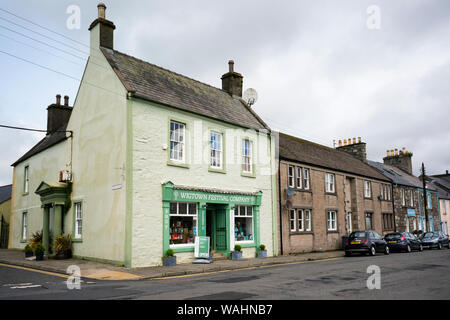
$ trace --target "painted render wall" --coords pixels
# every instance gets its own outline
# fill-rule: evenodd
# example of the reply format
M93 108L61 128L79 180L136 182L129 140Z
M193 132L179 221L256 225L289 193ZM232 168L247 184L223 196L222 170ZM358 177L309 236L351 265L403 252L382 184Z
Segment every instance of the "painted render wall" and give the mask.
M43 211L41 204L40 196L34 193L42 181L47 181L56 182L59 178L59 171L65 169L69 160L70 144L70 139L67 139L35 155L16 166L14 172L14 182L12 192L13 206L12 204L10 231L10 248L23 248L26 244L21 240L22 230L22 213L26 211L28 218L27 239L30 239L31 235L37 231L41 231L43 224ZM64 216L64 233L71 232L71 214L65 211ZM24 168L29 165L29 190L28 194L24 195Z
M74 255L97 260L118 263L124 263L125 237L125 218L126 186L125 182L126 162L126 100L127 92L102 54L95 54L90 56L77 97L68 126L74 133L72 175L73 173L72 202L81 201L83 210L83 233L81 242L74 242ZM71 208L70 222L72 227L73 217L73 208Z
M256 178L242 177L241 172L240 160L241 138L249 136L253 141L256 148L255 131L250 131L207 118L140 100L132 99L132 113L133 187L132 196L133 200L132 243L132 266L136 267L161 264L163 242L162 184L168 181L178 185L235 190L246 192L263 192L260 210L260 231L261 243L266 245L269 256L273 253L272 235L272 200L271 175L261 175L262 166L256 163ZM189 168L168 165L169 125L170 119L181 121L187 123L186 135L187 160L190 164ZM209 128L224 132L226 174L209 171ZM264 160L270 169L270 141L265 135ZM177 253L177 263L189 262L194 255L191 251L186 253ZM244 248L244 257L254 257L255 252L254 248ZM204 162L201 162L202 151L201 145L193 145L194 140L198 142L199 136L202 141ZM238 138L232 139L229 130L238 129L237 134ZM238 142L233 149L231 145L233 140ZM167 150L163 150L163 145L167 145ZM233 158L235 164L230 164Z

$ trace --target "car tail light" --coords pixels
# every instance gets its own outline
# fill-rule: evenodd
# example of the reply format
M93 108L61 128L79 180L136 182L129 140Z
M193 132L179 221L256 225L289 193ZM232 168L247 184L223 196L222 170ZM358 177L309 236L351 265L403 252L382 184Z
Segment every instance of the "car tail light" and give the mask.
M364 243L366 246L369 242L369 240L367 239L365 239Z
M345 242L345 245L348 245L349 243L348 238Z
M403 235L402 234L401 240L404 241L406 240L405 236Z

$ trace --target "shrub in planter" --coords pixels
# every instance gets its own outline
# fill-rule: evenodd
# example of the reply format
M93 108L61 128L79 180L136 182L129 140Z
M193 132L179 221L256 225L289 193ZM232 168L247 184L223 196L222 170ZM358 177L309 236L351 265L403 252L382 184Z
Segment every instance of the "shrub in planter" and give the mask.
M166 266L175 266L176 264L176 257L174 254L174 253L173 249L168 249L163 257L163 265Z
M266 248L264 244L261 244L259 248L259 250L257 250L257 257L260 258L266 258L267 256L267 252Z
M27 244L24 249L25 257L29 257L33 256L33 250L30 244Z
M35 249L36 261L42 261L44 258L45 249L43 245L40 243L36 245Z
M54 248L55 254L55 258L58 259L68 259L72 257L72 246L71 235L69 234L65 236L64 235L60 235L55 238Z
M242 247L239 245L235 245L234 250L235 251L231 252L231 259L234 260L242 260Z

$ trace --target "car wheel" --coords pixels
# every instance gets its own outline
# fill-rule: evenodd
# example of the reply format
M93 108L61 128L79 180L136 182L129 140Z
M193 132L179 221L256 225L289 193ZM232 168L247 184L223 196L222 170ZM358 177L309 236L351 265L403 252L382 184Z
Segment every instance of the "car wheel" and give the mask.
M411 253L411 246L409 245L407 245L406 251L407 253Z
M353 254L349 251L345 251L345 256L349 257L350 256Z
M442 244L440 243L438 243L438 249L441 250L442 248Z
M376 254L376 250L375 246L371 246L370 251L369 249L369 253L371 256L375 256Z
M387 255L389 255L390 251L389 248L390 247L386 245L385 248L384 254Z

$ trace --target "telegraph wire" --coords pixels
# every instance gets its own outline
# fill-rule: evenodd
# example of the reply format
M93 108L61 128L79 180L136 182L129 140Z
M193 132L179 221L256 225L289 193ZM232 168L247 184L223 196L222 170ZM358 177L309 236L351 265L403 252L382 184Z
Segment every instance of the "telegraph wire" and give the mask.
M21 127L5 125L0 124L1 129L2 128L18 130L28 131L39 132L46 133L47 131L48 130L36 129ZM59 132L72 133L72 131L64 130L57 130L51 132Z

